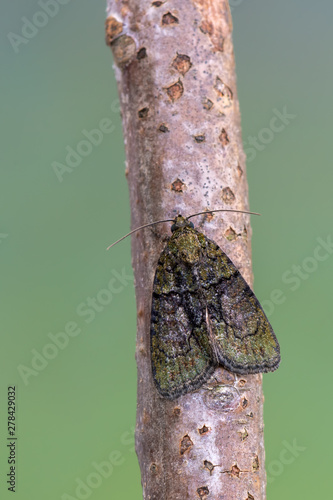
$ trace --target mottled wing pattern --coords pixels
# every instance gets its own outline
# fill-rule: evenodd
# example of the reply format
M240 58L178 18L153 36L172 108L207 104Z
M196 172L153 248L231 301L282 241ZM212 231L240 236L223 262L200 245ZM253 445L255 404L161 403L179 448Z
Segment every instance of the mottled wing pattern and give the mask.
M177 252L173 246L172 238L162 253L157 266L153 289L151 321L151 356L153 377L160 394L167 398L172 399L200 387L210 376L213 372L215 367L205 319L205 309L198 292L200 285L198 280L187 266L177 258Z
M259 302L251 289L232 262L220 248L212 241L203 235L206 242L206 251L202 252L200 266L202 293L207 306L207 321L209 334L215 356L219 363L231 371L242 374L267 372L277 369L280 361L280 351L278 342L271 326ZM209 269L209 275L207 280L207 269Z
M279 345L271 326L256 297L235 266L222 250L212 241L193 228L187 227L178 230L173 234L161 255L157 266L153 289L151 324L151 356L153 377L161 395L173 399L192 390L199 388L212 374L216 366L220 364L231 371L242 374L272 371L278 367L280 360Z

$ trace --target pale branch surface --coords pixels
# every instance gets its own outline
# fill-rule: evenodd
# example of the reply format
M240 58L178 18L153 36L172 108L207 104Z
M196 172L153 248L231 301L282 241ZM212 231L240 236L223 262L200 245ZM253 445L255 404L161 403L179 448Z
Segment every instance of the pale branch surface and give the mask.
M228 2L224 0L184 0L180 1L108 0L106 38L113 52L122 113L131 204L132 228L160 219L172 218L177 214L187 215L207 209L220 208L248 210L248 192L245 167L245 158L242 147L232 39L232 25ZM153 383L150 358L150 319L152 284L159 255L165 244L165 237L170 235L170 222L136 232L132 237L132 255L135 278L138 317L137 322L138 405L137 412L136 447L141 469L144 499L161 500L211 499L216 500L265 500L265 480L263 434L263 400L261 375L236 376L221 368L217 369L209 382L198 390L171 401L160 397ZM249 215L228 212L191 220L227 253L248 283L252 285L250 238L251 232Z

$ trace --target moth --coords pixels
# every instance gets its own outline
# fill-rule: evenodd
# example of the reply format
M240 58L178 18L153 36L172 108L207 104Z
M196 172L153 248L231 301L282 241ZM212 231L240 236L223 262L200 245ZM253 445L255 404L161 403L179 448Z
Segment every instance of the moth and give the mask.
M267 372L276 370L280 362L280 349L278 341L268 320L257 298L236 267L216 243L194 228L190 218L198 213L186 218L179 215L173 219L171 228L172 234L159 258L153 283L150 338L152 375L158 391L164 398L173 399L199 388L208 380L219 365L234 373L247 374Z

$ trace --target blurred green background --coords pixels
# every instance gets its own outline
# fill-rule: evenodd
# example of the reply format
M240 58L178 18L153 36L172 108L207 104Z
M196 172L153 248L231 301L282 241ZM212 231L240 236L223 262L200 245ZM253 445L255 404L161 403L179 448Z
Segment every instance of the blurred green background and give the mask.
M36 0L18 0L1 4L1 172L0 251L1 277L0 498L11 497L7 490L6 403L8 384L17 386L17 500L66 500L75 498L78 485L81 497L94 500L142 498L139 470L133 444L136 404L136 366L134 361L136 318L129 239L106 254L105 246L129 230L129 197L124 172L124 149L110 49L104 45L105 3L64 1L52 18L35 17L40 26L35 32L28 22L42 9ZM232 0L234 38L244 143L247 151L251 209L262 212L263 218L253 218L253 258L256 292L265 307L282 346L283 363L276 374L264 376L266 465L269 482L267 493L268 500L330 498L332 481L326 470L330 452L330 433L333 405L331 396L332 308L332 197L333 175L331 154L332 138L332 1L288 0ZM85 138L82 131L97 128L101 122L109 128L81 158L70 157L75 166L59 180L51 166L56 162L64 164L66 155ZM269 132L273 116L285 109L291 116L279 132ZM105 292L110 279L115 293ZM113 462L113 469L106 470L104 461ZM20 39L23 25L29 38ZM93 487L86 489L87 479Z

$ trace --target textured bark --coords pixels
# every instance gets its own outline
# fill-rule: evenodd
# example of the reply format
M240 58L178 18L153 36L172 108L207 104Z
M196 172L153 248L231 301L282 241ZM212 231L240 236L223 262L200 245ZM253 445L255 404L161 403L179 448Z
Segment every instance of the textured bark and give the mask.
M179 213L186 216L201 210L219 208L248 209L248 195L240 128L240 119L236 88L231 19L228 3L224 0L182 0L175 1L109 0L106 38L113 51L122 112L133 228L152 221L172 217ZM154 500L216 499L232 500L265 500L265 472L264 468L262 375L237 376L221 368L217 369L210 381L198 390L171 402L159 396L152 379L150 359L150 316L152 284L158 257L170 232L170 224L162 224L136 233L132 239L132 252L135 277L138 316L137 323L138 404L137 411L136 448L141 468L144 499ZM192 220L226 252L248 282L252 284L249 216L235 213L224 213Z

